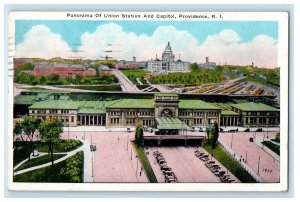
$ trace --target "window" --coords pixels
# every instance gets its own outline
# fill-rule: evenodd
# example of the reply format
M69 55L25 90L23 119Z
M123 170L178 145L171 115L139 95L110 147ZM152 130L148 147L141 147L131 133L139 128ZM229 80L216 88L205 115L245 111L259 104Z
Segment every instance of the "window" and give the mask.
M71 120L71 122L74 123L74 117L72 115Z

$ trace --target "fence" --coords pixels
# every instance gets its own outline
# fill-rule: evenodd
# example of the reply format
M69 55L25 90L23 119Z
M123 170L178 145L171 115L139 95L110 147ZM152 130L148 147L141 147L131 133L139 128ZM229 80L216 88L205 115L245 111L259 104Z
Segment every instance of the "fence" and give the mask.
M241 165L250 176L253 177L256 182L262 182L262 180L260 176L255 172L239 157L225 144L219 141L219 143L232 158L240 165Z

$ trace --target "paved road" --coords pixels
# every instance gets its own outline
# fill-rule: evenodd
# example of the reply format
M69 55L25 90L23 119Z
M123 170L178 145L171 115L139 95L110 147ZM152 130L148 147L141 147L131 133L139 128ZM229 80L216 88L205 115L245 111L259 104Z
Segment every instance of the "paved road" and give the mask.
M246 133L220 133L219 137L219 141L221 141L229 147L231 147L232 142L232 149L236 154L244 159L249 167L254 171L262 178L263 182L279 182L279 176L280 172L279 170L280 162L274 157L267 152L262 148L258 146L255 142L249 142L249 138L255 136L255 132L250 132ZM256 132L256 140L257 139L262 140L265 133L265 139L267 139L267 132ZM276 132L268 132L269 139L275 138ZM247 162L246 159L246 152L247 154ZM259 164L259 169L257 168Z
M118 70L114 70L112 71L113 73L117 78L121 84L122 90L126 92L139 92L140 90L126 77L123 73Z
M220 183L220 179L216 176L206 167L204 162L199 159L194 155L195 147L150 147L145 151L149 151L148 159L152 167L159 182L164 182L164 177L161 171L159 166L156 162L156 160L153 155L153 152L159 150L157 151L161 152L166 160L168 166L171 167L175 174L178 179L178 182L183 182L187 183L196 182L211 182ZM221 168L221 170L228 171L220 163L213 158L213 159ZM231 175L231 178L236 180L234 181L239 183L238 179L229 172L228 174ZM201 151L207 153L202 149L200 148Z
M93 182L149 182L144 172L140 173L141 169L141 164L139 160L137 160L135 152L129 140L134 137L134 133L122 132L113 132L105 131L101 132L93 131L87 132L73 131L67 132L67 131L63 133L62 137L66 139L69 137L71 139L84 139L89 142L95 145L97 149L92 154L89 158L91 158L91 162L90 166L92 170L92 174ZM126 149L128 144L128 150ZM132 153L132 159L130 158Z

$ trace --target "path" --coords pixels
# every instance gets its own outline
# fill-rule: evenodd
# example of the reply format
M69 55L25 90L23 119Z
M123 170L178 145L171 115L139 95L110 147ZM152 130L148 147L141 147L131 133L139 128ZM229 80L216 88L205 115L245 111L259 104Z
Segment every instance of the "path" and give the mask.
M56 164L63 161L72 156L76 154L77 152L82 151L83 151L83 144L82 146L76 149L69 152L59 153L54 153L57 154L67 154L67 155L54 161L54 164ZM35 170L46 167L52 165L52 163L50 162L45 164L44 164L28 168L18 171L16 171L14 172L14 176L18 175ZM24 164L27 161L23 161ZM18 164L18 168L20 165L21 164ZM13 168L16 169L16 168L17 167Z
M122 90L125 92L139 92L140 90L125 76L121 71L117 70L114 70L112 71L115 76L116 76L119 81L121 85Z

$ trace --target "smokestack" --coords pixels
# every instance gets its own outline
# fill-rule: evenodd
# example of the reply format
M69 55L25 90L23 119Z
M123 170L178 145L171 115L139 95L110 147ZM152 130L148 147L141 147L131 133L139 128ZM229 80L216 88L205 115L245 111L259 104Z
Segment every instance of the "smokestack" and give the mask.
M210 62L209 61L209 57L206 57L206 63Z

